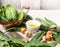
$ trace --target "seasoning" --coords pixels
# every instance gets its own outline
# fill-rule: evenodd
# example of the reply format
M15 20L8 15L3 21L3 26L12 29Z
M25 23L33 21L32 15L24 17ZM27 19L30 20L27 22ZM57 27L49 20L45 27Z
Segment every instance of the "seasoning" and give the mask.
M37 25L32 23L33 24L29 24L29 26L33 28L37 27Z

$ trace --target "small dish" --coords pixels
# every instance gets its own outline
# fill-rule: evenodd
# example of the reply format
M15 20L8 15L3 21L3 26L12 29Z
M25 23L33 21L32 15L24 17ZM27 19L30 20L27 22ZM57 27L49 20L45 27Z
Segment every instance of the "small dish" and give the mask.
M30 20L26 22L27 31L30 32L35 33L39 30L41 23L39 21L35 20Z

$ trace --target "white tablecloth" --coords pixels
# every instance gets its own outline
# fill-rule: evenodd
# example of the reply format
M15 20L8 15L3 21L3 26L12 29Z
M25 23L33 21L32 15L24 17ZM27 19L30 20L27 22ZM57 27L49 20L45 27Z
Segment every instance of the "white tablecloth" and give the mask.
M38 18L42 18L46 17L46 18L50 19L59 25L60 25L60 11L58 10L31 10L27 13L30 15L35 19L37 17Z

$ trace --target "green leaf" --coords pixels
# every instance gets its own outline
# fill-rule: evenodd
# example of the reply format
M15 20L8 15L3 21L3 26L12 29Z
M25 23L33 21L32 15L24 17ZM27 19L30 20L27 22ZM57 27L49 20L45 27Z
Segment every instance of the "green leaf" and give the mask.
M40 18L34 18L37 20L44 26L48 27L49 26L48 23L44 20Z
M55 25L57 24L52 21L46 18L45 19L47 22L49 26Z
M44 20L40 18L36 18L36 20L37 20L41 23L40 30L43 31L47 31L49 28L50 27L48 23Z
M21 10L18 15L18 20L23 20L24 16L24 12L25 11Z
M29 21L27 20L32 20L33 18L29 15L25 14L24 18L24 22Z
M55 33L53 35L54 40L58 43L60 43L60 35L59 35Z
M6 5L5 9L5 13L6 17L9 21L16 21L17 19L17 13L14 7L10 5Z
M2 22L8 22L8 21L5 17L1 16Z
M55 30L56 33L60 34L60 26L58 26Z
M15 38L9 38L1 32L0 33L0 46L3 47L24 47L25 43L25 42L19 39Z
M1 20L5 22L6 21L8 21L5 16L5 7L3 5L1 8L1 17L0 15Z
M42 37L43 35L44 37L45 32L44 31L40 31L39 33L34 36L30 42L37 41L39 41Z
M9 43L6 41L4 41L0 40L0 47L10 47Z
M11 28L7 28L6 31L10 31L13 30L18 31L18 27L9 27Z
M20 44L23 45L26 43L20 39L14 38L10 38L10 40L14 43Z
M37 42L32 42L34 43L30 43L30 47L55 47L57 43L55 42L49 43Z
M5 35L5 34L0 31L0 40L3 40L8 41L9 39L10 38Z

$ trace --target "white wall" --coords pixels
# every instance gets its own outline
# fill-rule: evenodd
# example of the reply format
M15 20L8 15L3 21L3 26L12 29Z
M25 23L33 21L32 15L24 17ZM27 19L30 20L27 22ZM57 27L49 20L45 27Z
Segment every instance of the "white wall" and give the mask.
M40 0L1 0L2 5L10 4L14 6L17 10L18 9L22 8L23 5L29 5L30 7L30 9L40 9Z
M40 9L40 6L41 6L41 9L47 9L47 10L50 9L51 10L51 9L60 9L60 0L1 0L2 3L2 5L11 4L17 9L20 9L23 5L29 5L31 9L37 9L38 10ZM41 4L41 5L40 5Z
M30 6L30 9L40 9L40 0L21 0L21 8L23 5L27 5Z
M41 8L44 9L60 9L60 0L41 0Z
M21 7L21 1L19 0L1 0L2 5L10 4L14 6L16 9L20 9Z

